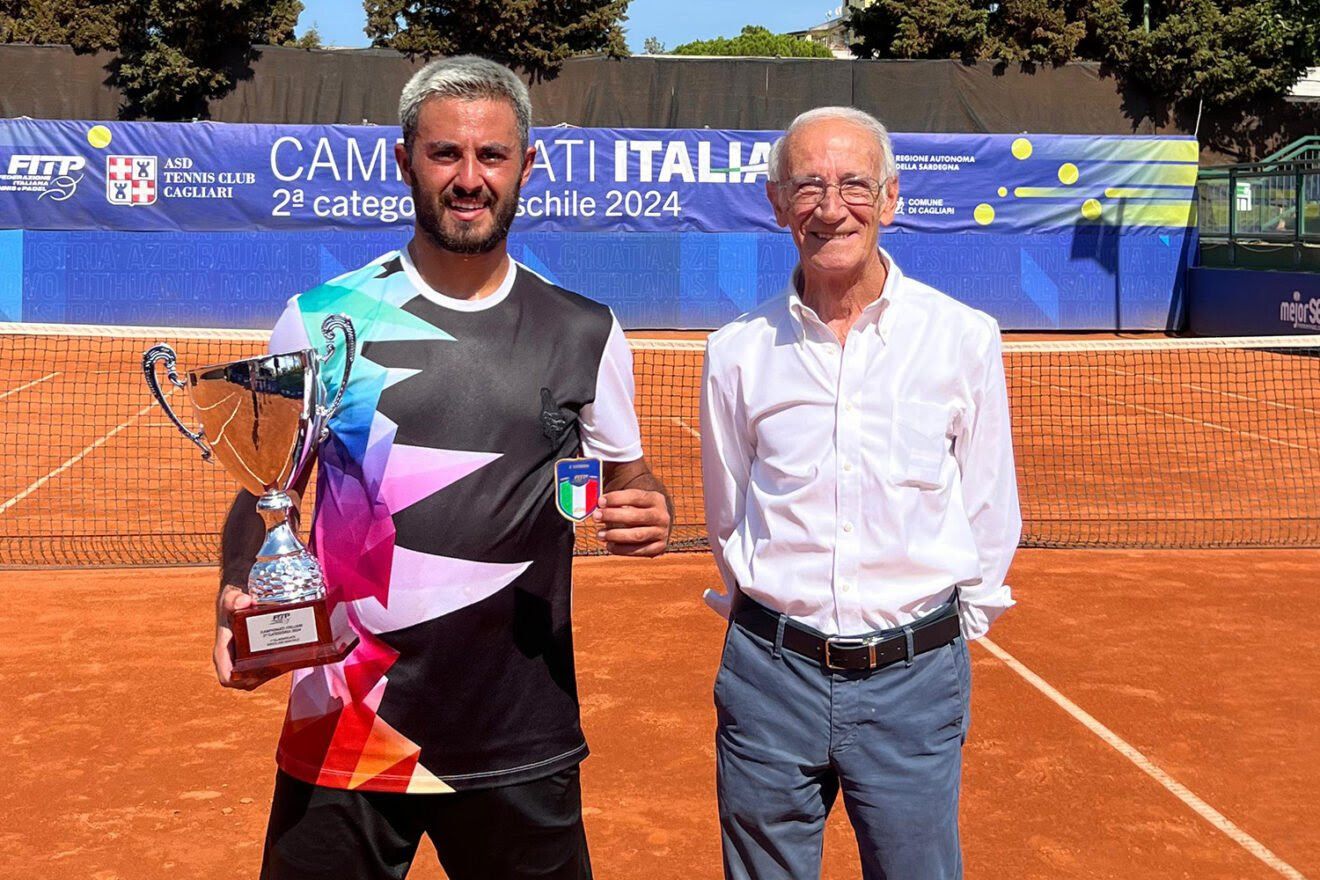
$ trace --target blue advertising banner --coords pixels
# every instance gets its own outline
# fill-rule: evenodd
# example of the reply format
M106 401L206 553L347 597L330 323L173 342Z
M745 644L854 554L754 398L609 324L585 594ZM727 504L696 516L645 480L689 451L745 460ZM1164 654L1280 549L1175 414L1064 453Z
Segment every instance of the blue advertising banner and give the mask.
M1223 269L1195 267L1188 271L1188 330L1199 336L1259 336L1320 334L1320 274L1309 272L1266 271L1258 269Z
M130 123L0 120L0 231L0 253L14 255L0 266L0 316L25 320L268 327L287 298L406 241L415 206L393 158L400 131L393 127ZM912 275L994 315L1006 329L1163 329L1176 321L1194 218L1197 145L1193 139L1040 135L893 135L901 189L899 209L883 243ZM531 132L538 157L510 238L512 255L552 280L608 303L628 327L714 327L780 291L795 261L791 239L776 226L765 195L769 149L779 132L549 128Z

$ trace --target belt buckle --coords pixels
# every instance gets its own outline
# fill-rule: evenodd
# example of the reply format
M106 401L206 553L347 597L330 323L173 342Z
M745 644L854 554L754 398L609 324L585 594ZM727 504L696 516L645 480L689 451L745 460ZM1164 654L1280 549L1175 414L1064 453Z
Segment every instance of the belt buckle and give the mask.
M874 669L876 662L876 646L881 640L878 636L864 637L848 637L832 636L825 639L825 653L824 661L827 669L839 671L853 671L846 667L833 665L831 654L831 649L843 649L868 648L869 668Z

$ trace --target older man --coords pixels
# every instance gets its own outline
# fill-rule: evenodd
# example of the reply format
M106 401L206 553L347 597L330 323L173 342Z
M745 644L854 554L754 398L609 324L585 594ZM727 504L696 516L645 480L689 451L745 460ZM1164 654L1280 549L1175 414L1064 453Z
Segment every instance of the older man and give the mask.
M969 719L970 666L965 640L978 638L1013 601L1004 579L1021 531L999 333L996 321L905 275L876 240L893 219L899 187L888 133L876 119L852 108L821 108L797 117L771 154L767 191L776 219L793 236L801 261L783 293L710 336L703 387L702 438L706 509L712 547L728 593L709 598L732 616L716 686L718 791L726 877L765 879L818 877L825 819L841 789L868 880L935 880L962 876L957 816L962 752Z

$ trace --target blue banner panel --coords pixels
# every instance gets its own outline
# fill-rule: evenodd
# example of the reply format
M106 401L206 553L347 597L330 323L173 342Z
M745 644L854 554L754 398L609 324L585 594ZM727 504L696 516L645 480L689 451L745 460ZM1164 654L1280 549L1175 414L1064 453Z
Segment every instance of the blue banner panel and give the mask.
M0 230L0 321L21 321L23 313L23 232L15 230Z
M1320 274L1231 269L1215 269L1196 267L1188 271L1188 327L1197 336L1243 336L1320 334Z
M338 275L406 242L406 231L379 232L214 233L0 232L0 249L10 236L22 236L22 246L0 272L0 309L12 320L19 305L15 283L11 300L4 300L5 280L21 278L21 316L26 321L206 327L270 328L289 296ZM1097 233L1076 232L1004 237L888 234L881 241L911 276L933 282L960 300L995 315L1005 329L1113 328L1162 329L1174 326L1182 288L1169 289L1184 255L1172 243L1150 236L1126 240L1120 249ZM781 291L797 260L791 240L783 234L598 234L514 233L510 240L510 254L548 279L610 305L628 328L714 328Z
M335 276L407 240L414 206L396 166L397 127L297 126L0 120L0 229L19 230L0 244L21 257L0 263L0 308L8 317L21 296L22 319L266 327L288 296ZM1176 320L1192 228L1197 146L1190 138L894 134L900 196L895 221L883 240L910 274L988 312L1010 329L1163 329ZM780 290L796 261L790 238L776 225L766 197L767 162L776 131L534 129L535 170L522 195L511 243L514 256L558 282L611 304L626 327L714 327Z

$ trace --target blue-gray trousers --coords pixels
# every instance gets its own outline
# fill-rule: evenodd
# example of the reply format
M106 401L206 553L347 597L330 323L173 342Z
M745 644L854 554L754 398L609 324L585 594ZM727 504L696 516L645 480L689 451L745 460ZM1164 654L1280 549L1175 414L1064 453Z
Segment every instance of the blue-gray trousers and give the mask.
M942 647L870 673L825 672L819 664L746 631L735 623L730 626L715 687L717 784L725 873L728 880L806 880L819 877L825 820L840 790L858 841L864 880L950 880L963 877L958 822L962 746L969 721L970 661L962 638Z

